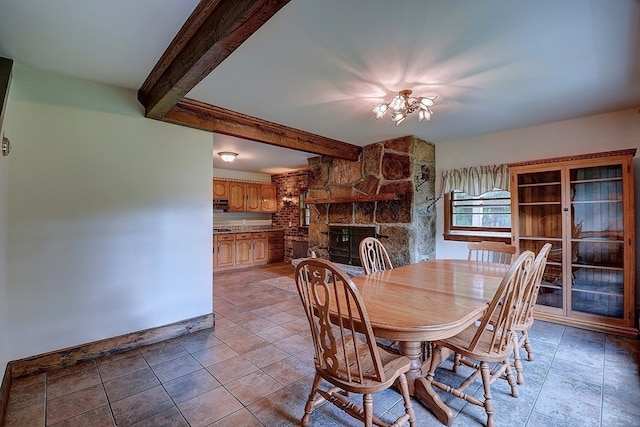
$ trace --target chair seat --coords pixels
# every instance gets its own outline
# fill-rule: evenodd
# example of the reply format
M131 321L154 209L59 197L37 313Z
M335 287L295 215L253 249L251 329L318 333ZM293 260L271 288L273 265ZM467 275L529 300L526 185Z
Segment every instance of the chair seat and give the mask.
M513 350L513 344L512 340L501 350L495 345L493 349L490 348L491 335L486 334L482 335L476 348L472 351L468 351L469 344L478 331L478 325L472 325L453 337L443 340L438 341L435 343L448 348L465 357L484 360L488 362L500 362L504 360L510 355Z
M379 348L379 354L386 380L382 382L376 380L375 368L373 360L368 349L367 343L355 337L356 345L352 347L353 336L346 339L349 350L346 359L355 361L357 358L355 352L356 347L360 355L359 359L360 369L362 369L365 379L363 383L357 385L357 388L352 387L348 374L347 368L341 362L336 373L322 368L320 364L316 360L316 368L318 373L327 380L332 379L330 380L344 390L359 393L375 393L387 389L397 380L398 376L408 371L410 366L410 361L407 357L394 354ZM357 376L357 364L353 363L348 366L352 376ZM344 360L344 355L341 347L335 357Z

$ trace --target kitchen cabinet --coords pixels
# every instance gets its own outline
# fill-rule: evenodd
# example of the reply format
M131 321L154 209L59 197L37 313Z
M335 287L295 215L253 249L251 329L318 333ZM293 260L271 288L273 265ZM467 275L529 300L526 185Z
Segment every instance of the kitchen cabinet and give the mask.
M537 253L545 243L551 243L552 247L539 292L535 309L536 318L598 331L635 337L638 333L635 323L634 305L635 301L635 236L633 158L636 150L632 149L510 164L512 207L512 239L519 251L531 250Z
M214 235L213 258L213 266L214 270L232 267L235 265L235 255L236 251L235 246L235 235L230 233L231 234L224 234Z
M268 231L268 263L278 262L282 262L284 258L284 231L281 230L277 231Z
M275 184L262 184L261 189L262 198L261 199L261 212L269 212L273 213L277 212L276 186Z
M231 212L236 211L240 212L245 211L245 183L243 182L229 181L229 206L228 211Z
M258 212L275 213L277 210L276 195L276 185L269 183L259 183L236 181L228 181L228 188L229 212Z
M267 232L248 232L246 233L240 233L236 234L236 267L242 267L264 264L267 262Z
M218 199L227 200L229 197L229 181L225 180L213 179L213 199Z

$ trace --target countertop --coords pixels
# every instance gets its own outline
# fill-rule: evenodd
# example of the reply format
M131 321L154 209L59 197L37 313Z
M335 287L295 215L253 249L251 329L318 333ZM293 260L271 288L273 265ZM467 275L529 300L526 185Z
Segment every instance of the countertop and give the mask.
M260 226L256 226L254 227L250 226L246 226L242 227L243 226L235 227L232 226L228 227L214 227L213 232L214 235L223 234L245 233L250 232L258 232L281 231L285 230L282 228L276 228Z

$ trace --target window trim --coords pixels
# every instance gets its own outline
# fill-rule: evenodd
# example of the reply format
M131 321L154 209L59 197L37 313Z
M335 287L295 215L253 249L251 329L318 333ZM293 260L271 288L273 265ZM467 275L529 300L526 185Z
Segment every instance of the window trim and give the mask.
M453 212L452 205L453 199L452 192L444 194L444 240L473 242L486 241L495 241L510 244L512 240L511 235L512 228L500 228L500 229L485 227L459 227L453 226L452 216Z

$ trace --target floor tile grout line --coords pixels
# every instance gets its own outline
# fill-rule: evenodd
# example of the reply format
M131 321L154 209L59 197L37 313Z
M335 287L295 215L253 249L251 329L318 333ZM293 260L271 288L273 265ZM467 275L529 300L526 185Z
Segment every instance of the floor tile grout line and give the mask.
M103 391L104 391L108 406L111 418L112 421L114 426L117 426L111 400L106 390L105 384L99 364L96 361L96 368L98 372L98 376L99 376Z

